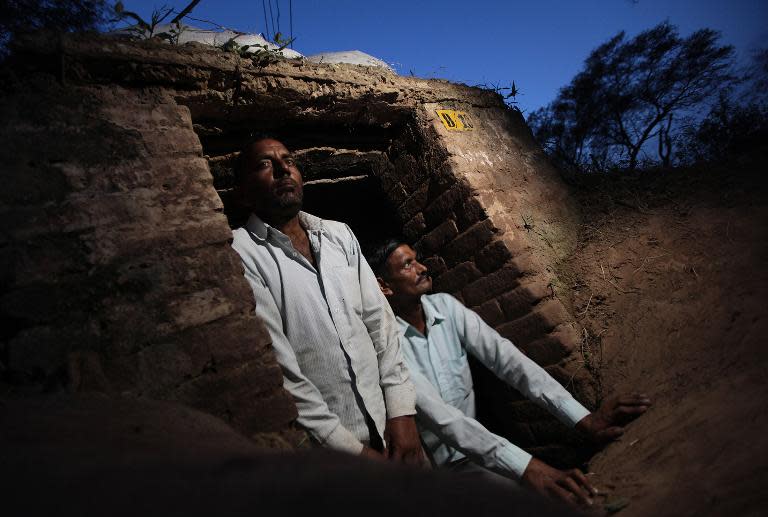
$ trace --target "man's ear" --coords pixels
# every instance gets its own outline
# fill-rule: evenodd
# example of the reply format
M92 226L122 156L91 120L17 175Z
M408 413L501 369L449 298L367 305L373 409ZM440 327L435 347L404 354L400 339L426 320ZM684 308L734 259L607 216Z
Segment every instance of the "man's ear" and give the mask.
M382 293L387 297L392 295L393 293L392 289L390 288L388 283L381 277L377 277L377 280Z
M245 190L238 181L231 192L231 198L230 198L232 205L236 210L249 211L253 210L253 207L250 199L249 199Z
M231 191L230 197L231 196L230 200L238 207L243 207L244 199L243 190L239 182L236 182L234 186Z

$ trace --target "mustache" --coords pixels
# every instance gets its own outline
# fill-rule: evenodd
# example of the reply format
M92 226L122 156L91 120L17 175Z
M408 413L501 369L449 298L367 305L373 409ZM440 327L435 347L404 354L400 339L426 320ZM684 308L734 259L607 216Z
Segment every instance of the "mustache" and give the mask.
M287 186L291 186L297 188L299 187L299 184L291 178L284 178L273 183L273 190L283 188Z

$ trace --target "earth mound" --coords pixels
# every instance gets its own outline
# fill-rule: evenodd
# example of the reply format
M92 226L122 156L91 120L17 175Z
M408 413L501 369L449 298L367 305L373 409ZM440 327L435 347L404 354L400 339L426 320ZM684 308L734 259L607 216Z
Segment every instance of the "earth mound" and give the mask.
M591 374L599 395L637 391L646 392L654 402L653 408L628 428L623 438L593 458L590 467L609 507L628 517L650 515L759 515L768 501L763 477L768 469L768 442L763 435L768 423L765 401L768 395L765 304L768 299L768 211L766 182L756 164L710 170L660 171L631 176L583 180L575 190L584 214L577 252L562 265L561 277L568 280L568 299L582 329L581 366Z

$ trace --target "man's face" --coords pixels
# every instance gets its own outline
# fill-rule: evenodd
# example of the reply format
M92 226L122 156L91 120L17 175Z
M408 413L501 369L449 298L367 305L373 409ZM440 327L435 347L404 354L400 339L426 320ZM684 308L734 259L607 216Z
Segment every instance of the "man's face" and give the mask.
M301 208L303 200L303 182L294 159L289 151L281 142L270 139L258 140L248 149L248 153L243 164L238 188L244 203L258 215L285 218L290 218L296 215Z
M431 291L432 287L432 281L425 266L418 261L416 252L408 245L403 244L396 248L389 256L385 265L387 276L380 283L383 291L386 296L412 301Z

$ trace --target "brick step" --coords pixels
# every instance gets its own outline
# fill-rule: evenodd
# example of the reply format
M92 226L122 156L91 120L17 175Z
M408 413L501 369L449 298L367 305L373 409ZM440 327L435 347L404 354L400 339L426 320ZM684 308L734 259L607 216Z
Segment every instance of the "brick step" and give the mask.
M510 340L517 346L522 348L527 344L541 338L562 323L569 321L569 315L561 303L554 299L545 301L536 306L532 312L511 322L500 325L497 330L500 334Z

